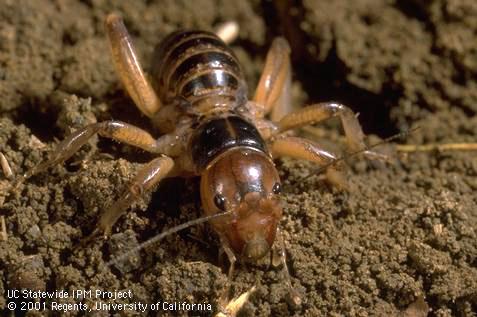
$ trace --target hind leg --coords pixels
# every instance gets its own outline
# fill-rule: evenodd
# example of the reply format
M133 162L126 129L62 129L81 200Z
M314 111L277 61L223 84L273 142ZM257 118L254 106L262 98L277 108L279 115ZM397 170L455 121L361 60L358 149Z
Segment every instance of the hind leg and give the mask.
M105 24L107 33L109 40L113 60L116 71L126 89L138 108L148 117L152 118L162 106L160 101L151 85L147 79L144 73L127 30L120 16L113 14L109 14L106 19Z
M288 113L291 112L291 97L290 93L291 83L291 68L289 56L290 54L290 48L287 41L283 38L279 37L274 40L266 58L265 65L254 95L253 102L249 103L250 108L254 108L251 111L257 119L262 118L269 113L271 120L275 121L279 120Z

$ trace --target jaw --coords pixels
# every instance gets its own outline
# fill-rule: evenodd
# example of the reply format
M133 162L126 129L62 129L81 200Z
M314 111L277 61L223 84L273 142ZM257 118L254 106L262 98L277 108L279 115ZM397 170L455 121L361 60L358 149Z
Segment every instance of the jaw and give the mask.
M263 257L267 254L274 242L278 223L277 219L268 215L263 215L258 212L256 212L246 218L238 220L232 224L226 234L230 244L236 255L238 255L245 260L257 260Z
M248 260L257 260L263 258L270 250L271 246L269 243L263 236L258 235L253 239L251 240L246 243L243 249L242 256L243 259Z
M282 214L282 209L280 201L277 197L265 197L256 192L252 192L245 195L242 201L236 211L236 218L227 234L230 235L230 241L236 242L231 244L235 253L247 260L257 260L266 255L272 246L276 235L278 223Z

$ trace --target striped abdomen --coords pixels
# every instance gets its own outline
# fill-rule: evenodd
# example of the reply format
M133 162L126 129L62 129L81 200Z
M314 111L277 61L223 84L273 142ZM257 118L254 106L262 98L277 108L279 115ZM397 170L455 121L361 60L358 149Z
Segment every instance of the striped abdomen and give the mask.
M223 41L214 34L201 31L184 31L172 33L155 49L153 65L153 72L157 91L162 101L167 104L172 102L177 98L184 99L194 104L204 100L220 96L219 100L224 100L228 103L232 102L241 103L246 96L246 88L241 69L236 57Z

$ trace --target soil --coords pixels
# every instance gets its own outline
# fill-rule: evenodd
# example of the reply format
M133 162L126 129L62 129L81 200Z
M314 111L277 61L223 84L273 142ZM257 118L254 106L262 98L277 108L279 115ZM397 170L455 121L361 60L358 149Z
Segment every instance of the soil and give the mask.
M256 85L267 50L274 36L285 35L291 44L293 53L293 100L298 106L326 100L338 100L360 113L359 119L371 141L419 126L401 142L412 144L477 142L477 4L474 0L302 1L158 1L56 0L21 1L0 1L0 148L17 176L46 158L56 143L78 127L113 118L155 131L120 87L111 62L103 28L105 14L115 11L122 13L143 61L150 61L154 46L167 34L181 28L211 29L220 22L234 20L240 24L240 37L232 46L243 65L251 92ZM268 258L258 263L238 265L231 285L234 296L243 293L254 285L258 288L240 312L240 316L427 316L477 316L477 160L475 151L431 151L405 154L397 152L394 164L384 166L358 157L350 158L346 174L351 190L345 193L327 185L317 173L314 165L289 159L276 162L283 181L285 211L282 223L292 284L303 300L301 305L292 304L281 268L270 267ZM201 216L197 179L167 179L119 220L109 241L99 239L82 246L83 239L94 230L100 212L119 196L127 181L151 156L135 149L100 138L94 138L68 162L29 179L10 194L11 181L0 174L0 212L5 220L8 238L0 243L0 307L3 315L25 316L26 311L9 312L7 302L22 303L8 298L7 290L24 288L46 290L131 290L133 297L109 302L120 303L141 303L171 302L210 303L214 312L226 283L228 263L218 261L219 241L208 225L199 225L174 234L125 261L105 269L104 264L119 254L169 227ZM71 311L29 310L28 316L57 315L82 316L135 315L137 311ZM330 121L320 133L307 133L319 142L344 147L338 122ZM212 312L160 311L149 315L212 315ZM75 303L79 301L70 297L60 302ZM96 298L85 298L83 302L92 305Z

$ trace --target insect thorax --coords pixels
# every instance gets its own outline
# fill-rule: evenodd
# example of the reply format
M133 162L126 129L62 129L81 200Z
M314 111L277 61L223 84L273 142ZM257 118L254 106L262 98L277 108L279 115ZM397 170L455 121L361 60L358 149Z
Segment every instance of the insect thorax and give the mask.
M153 78L155 82L155 87L161 100L166 104L173 103L176 99L184 100L193 106L206 103L214 105L236 105L245 102L246 94L246 86L238 60L228 46L219 38L215 34L201 31L178 31L166 37L154 52L153 69Z
M241 117L236 115L228 115L230 116L215 118L205 122L198 127L191 139L191 148L192 158L195 165L199 170L203 170L212 160L222 153L230 149L240 147L245 147L262 152L267 153L265 142L260 135L259 131L250 123Z

